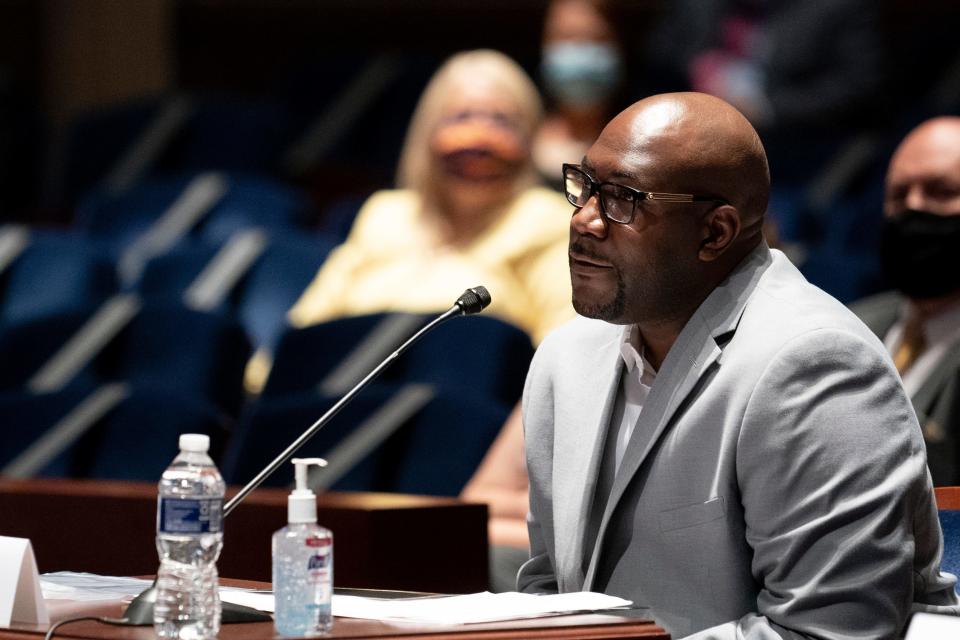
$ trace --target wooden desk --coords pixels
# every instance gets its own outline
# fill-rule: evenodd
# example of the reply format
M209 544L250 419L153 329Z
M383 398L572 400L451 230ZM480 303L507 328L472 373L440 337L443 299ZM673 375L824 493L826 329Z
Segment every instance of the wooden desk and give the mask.
M336 618L332 633L323 638L362 640L380 640L388 638L399 638L403 640L495 640L544 639L599 640L633 638L642 639L669 640L670 636L649 619L624 615L587 614L495 623L448 626L433 625L425 626L406 624L401 625L360 619ZM156 640L152 626L118 627L84 621L65 625L58 629L54 638L60 640ZM121 616L123 606L118 604L96 604L66 603L61 601L50 607L51 621L83 615ZM220 640L272 640L276 637L272 622L223 625L218 636ZM0 628L0 640L40 640L48 627L14 623L10 628ZM240 583L228 580L223 582L258 588L270 586L265 584ZM643 615L643 612L633 612L634 616Z
M318 520L335 533L336 584L347 587L451 593L477 592L486 589L488 577L486 505L463 503L455 499L390 494L330 493L318 497ZM156 573L158 560L154 542L157 486L151 483L49 480L0 480L0 535L31 538L40 571L87 571L104 575L144 575ZM286 523L287 490L262 488L252 493L225 521L224 547L218 565L221 575L244 579L270 581L271 568L270 536Z
M938 509L949 510L960 510L960 487L952 486L947 487L935 487L935 492L936 502Z

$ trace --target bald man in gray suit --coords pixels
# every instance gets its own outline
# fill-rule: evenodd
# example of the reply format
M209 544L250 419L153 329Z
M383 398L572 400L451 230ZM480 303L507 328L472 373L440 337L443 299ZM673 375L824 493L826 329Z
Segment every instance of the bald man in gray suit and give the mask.
M700 94L671 94L644 99L613 119L579 165L564 166L565 190L572 205L570 263L574 305L580 316L544 340L531 365L523 402L530 499L531 558L518 574L519 589L530 592L600 591L628 598L651 613L675 638L892 638L901 633L911 609L959 612L954 577L939 571L942 540L919 425L889 357L879 340L842 305L808 283L781 253L769 249L760 235L770 184L763 144L743 116L721 100Z

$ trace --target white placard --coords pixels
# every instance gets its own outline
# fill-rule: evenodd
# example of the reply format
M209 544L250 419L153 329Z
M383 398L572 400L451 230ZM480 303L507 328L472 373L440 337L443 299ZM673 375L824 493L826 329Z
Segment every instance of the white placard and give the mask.
M960 618L949 615L944 615L921 612L917 612L911 618L909 626L905 636L905 640L954 640L960 636Z
M49 618L42 595L36 562L31 543L28 539L0 536L0 626L9 626L12 621L30 624L49 624Z

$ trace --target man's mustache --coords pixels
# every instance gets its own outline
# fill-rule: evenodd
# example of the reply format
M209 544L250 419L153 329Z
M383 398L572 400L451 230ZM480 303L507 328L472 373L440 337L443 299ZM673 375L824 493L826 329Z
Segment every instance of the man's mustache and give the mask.
M610 260L604 255L589 247L579 240L571 240L569 247L569 252L573 254L578 254L584 257L606 263L610 263Z

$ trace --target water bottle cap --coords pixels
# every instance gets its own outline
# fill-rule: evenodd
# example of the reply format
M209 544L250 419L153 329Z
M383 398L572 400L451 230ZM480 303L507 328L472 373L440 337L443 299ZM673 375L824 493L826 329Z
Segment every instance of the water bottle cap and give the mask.
M210 440L209 435L199 434L182 434L179 439L179 447L181 451L200 453L205 453L209 450Z

